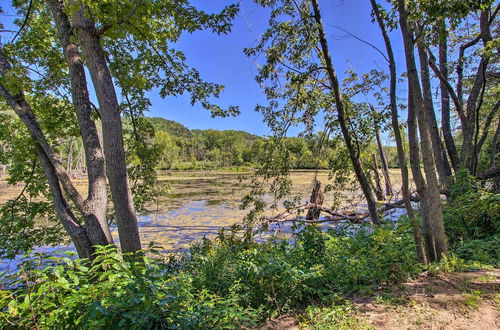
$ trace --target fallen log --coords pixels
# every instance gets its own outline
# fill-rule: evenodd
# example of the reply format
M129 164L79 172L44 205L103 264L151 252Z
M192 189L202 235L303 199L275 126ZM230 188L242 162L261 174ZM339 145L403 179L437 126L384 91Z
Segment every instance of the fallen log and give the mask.
M322 205L319 205L310 202L295 207L274 216L263 217L262 219L265 224L275 223L292 222L315 224L328 222L349 221L355 223L359 223L369 217L368 212L356 212L344 213L336 211ZM330 215L322 219L306 219L297 217L297 213L302 210L314 210L326 213ZM392 209L400 208L404 208L404 200L399 200L392 203L385 203L379 210L379 212L386 212ZM419 202L420 198L417 196L411 196L410 200L414 202Z

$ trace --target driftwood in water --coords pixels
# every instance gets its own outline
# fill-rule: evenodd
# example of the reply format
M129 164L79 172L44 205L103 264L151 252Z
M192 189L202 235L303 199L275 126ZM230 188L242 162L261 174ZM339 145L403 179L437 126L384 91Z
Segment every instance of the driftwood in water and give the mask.
M368 212L348 212L344 213L335 211L327 207L310 203L307 203L290 209L274 216L268 217L264 217L262 220L266 223L270 224L271 223L296 222L313 224L329 222L336 222L346 220L354 223L358 223L369 217ZM315 219L306 219L297 217L297 213L302 210L310 210L312 209L329 214L328 216L322 219L317 218ZM393 203L385 203L378 211L382 213L395 208L404 208L404 204L403 200L399 200ZM411 196L411 201L417 202L421 200L416 196Z
M321 188L321 183L318 179L314 179L313 187L311 195L309 204L316 206L322 206L322 205L324 201L324 196L323 192ZM307 220L314 220L319 218L321 211L321 210L316 207L313 207L308 210L306 217Z

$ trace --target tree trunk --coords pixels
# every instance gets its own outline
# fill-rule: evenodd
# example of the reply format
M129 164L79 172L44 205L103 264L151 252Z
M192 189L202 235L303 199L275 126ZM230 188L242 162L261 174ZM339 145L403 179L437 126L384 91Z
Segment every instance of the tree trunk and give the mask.
M106 159L106 169L115 210L121 248L123 252L135 252L141 249L137 218L133 203L126 166L122 128L119 106L112 78L99 37L96 33L95 23L84 13L85 8L80 8L74 15L77 36L80 42L92 80L101 110L101 116L103 127L103 136L104 152Z
M385 196L381 185L381 181L380 176L378 171L378 167L377 156L374 154L372 154L372 159L374 164L373 171L375 184L374 187L374 191L375 195L379 201L383 201L385 200Z
M19 91L16 95L12 95L7 88L0 83L0 94L19 117L27 128L37 147L37 153L39 160L42 165L52 196L54 208L58 218L72 240L80 257L85 258L91 258L93 250L92 246L92 242L88 234L89 232L86 228L80 225L60 187L63 186L80 212L83 210L83 200L69 178L61 165L59 160L48 143L30 106L26 100L23 91ZM0 71L5 75L10 69L10 65L0 47Z
M480 98L481 89L482 89L485 82L485 77L488 60L483 57L480 62L474 82L466 104L466 110L467 118L462 125L463 140L461 158L462 167L468 169L470 173L474 175L477 161L477 159L474 153L474 140L476 132L476 122L479 110L477 105Z
M491 143L490 152L490 166L488 167L492 167L496 165L498 156L497 154L500 149L500 119L499 121L496 130Z
M310 203L321 207L324 201L324 196L323 192L321 188L321 183L318 179L314 179L312 192L311 195L310 199ZM315 220L319 218L321 211L316 208L310 208L307 213L306 218L308 220Z
M53 166L41 147L37 143L37 153L39 160L42 165L52 196L54 208L59 219L74 244L80 258L92 258L93 251L93 246L85 228L80 225L71 210L61 190L59 181L55 172Z
M447 254L447 246L442 214L440 194L433 154L431 138L429 132L429 120L423 104L422 95L415 62L414 53L413 35L408 23L408 14L405 0L398 0L399 18L404 44L408 78L409 98L409 121L416 119L418 122L418 128L421 140L422 154L425 175L427 182L419 177L420 167L420 163L412 163L412 170L414 170L414 179L417 185L417 189L425 195L421 196L423 204L423 210L424 222L427 226L426 234L427 251L431 261L440 260L442 256ZM415 149L417 141L415 127L416 123L412 123L412 128L410 145ZM410 150L410 154L413 154L415 150ZM408 124L410 131L410 121Z
M405 208L408 216L412 224L413 233L418 257L421 263L428 263L423 244L420 226L416 218L414 209L411 204L409 185L409 176L407 162L398 121L397 102L396 92L397 84L396 66L391 42L377 4L375 0L370 0L385 43L386 48L389 61L390 77L390 99L391 121L397 148L398 158L402 179L402 192Z
M443 82L440 82L441 104L441 116L443 137L445 142L447 153L454 171L457 172L459 165L459 160L457 151L451 130L450 107L450 96L448 91ZM441 27L439 45L439 67L444 79L449 80L448 73L447 46L447 33L446 24L443 19L440 23Z
M316 20L321 47L321 52L326 66L330 84L332 88L338 115L338 120L350 157L357 179L360 185L367 203L368 209L372 222L377 225L381 224L381 222L377 212L376 202L368 180L362 168L359 157L360 157L353 143L352 138L347 125L348 118L345 110L339 85L335 70L331 58L322 21L318 3L318 0L312 0L315 22Z
M393 196L392 184L390 178L389 170L387 161L383 147L381 139L380 134L378 123L375 123L375 133L376 141L381 161L382 166L382 170L385 182L385 194L388 196ZM375 114L375 109L371 105L372 112Z
M102 245L113 244L113 241L106 218L107 216L108 197L105 167L105 162L97 129L94 121L92 117L92 109L88 91L86 77L83 65L77 45L71 41L72 29L68 17L64 11L64 2L60 0L47 0L57 27L64 55L69 71L71 83L71 91L73 103L76 112L83 144L86 162L88 181L88 195L84 205L84 216L86 227L93 245Z
M427 116L428 122L426 126L429 128L429 132L432 144L432 148L435 162L441 183L447 186L449 182L449 178L452 174L450 166L446 157L445 156L441 140L439 135L439 131L434 109L432 96L428 56L427 58L426 49L422 46L418 46L418 50L420 62L423 97L423 106Z

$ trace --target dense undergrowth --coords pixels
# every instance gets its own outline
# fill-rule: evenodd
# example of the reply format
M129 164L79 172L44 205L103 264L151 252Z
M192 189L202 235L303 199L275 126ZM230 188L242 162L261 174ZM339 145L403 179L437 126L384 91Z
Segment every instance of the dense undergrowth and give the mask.
M147 252L143 263L124 258L110 247L100 248L95 259L91 262L64 257L29 255L17 273L2 276L3 287L0 293L0 328L163 328L174 329L235 328L256 326L267 319L289 312L300 311L301 324L320 329L322 325L335 324L340 328L362 327L352 315L355 308L344 298L350 294L369 295L377 288L404 281L427 269L434 272L462 270L472 266L482 267L486 264L498 266L500 260L499 256L498 195L473 185L453 197L445 204L446 222L452 253L440 263L423 267L417 261L409 223L402 220L396 225L388 223L378 228L362 226L353 231L351 227L325 233L312 226L307 227L288 240L271 239L263 243L239 239L236 234L226 231L213 240L204 240L185 254L166 257L152 249Z

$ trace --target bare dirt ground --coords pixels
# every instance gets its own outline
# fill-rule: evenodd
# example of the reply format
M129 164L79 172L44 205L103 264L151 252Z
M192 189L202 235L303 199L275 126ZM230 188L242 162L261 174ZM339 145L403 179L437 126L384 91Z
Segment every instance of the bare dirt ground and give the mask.
M357 303L360 309L359 316L367 319L370 325L377 329L500 329L500 269L493 270L483 270L475 272L457 273L433 275L429 274L423 274L415 280L393 289L385 295L379 296L368 302Z
M395 287L387 288L367 298L353 297L351 300L358 310L355 316L361 325L360 329L367 329L398 330L402 329L465 330L474 329L491 330L500 329L500 269L458 273L448 273L436 275L425 273L414 280ZM268 322L260 329L268 329L293 330L301 328L297 316L288 315ZM323 325L317 329L339 329L338 325L327 326ZM308 329L316 329L313 324Z

